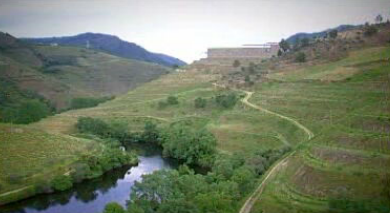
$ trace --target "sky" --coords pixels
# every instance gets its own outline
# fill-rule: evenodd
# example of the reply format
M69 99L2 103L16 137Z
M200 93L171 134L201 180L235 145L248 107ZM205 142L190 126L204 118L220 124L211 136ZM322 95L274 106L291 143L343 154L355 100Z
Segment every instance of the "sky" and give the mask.
M115 35L126 41L134 42L153 52L164 53L181 59L188 62L202 58L209 47L221 47L240 46L244 44L258 44L278 41L298 32L315 32L320 31L343 24L360 24L374 21L376 15L381 14L387 19L390 15L390 0L384 0L0 0L0 31L7 32L17 37L40 37L67 36L87 32L103 33Z

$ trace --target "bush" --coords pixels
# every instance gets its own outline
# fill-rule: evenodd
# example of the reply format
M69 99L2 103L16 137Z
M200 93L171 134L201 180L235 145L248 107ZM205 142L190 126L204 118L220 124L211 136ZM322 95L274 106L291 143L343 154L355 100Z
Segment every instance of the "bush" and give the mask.
M93 98L86 97L82 98L76 98L72 99L70 106L70 109L76 109L87 108L96 106L101 103L111 100L115 97L113 96L109 97Z
M296 55L295 59L295 63L296 62L302 63L306 61L306 57L305 53L301 52L300 52Z
M213 134L205 130L195 130L187 126L175 126L168 129L163 133L162 138L163 154L177 159L182 161L187 164L195 164L203 166L208 166L212 163L214 155L216 151L216 140Z
M207 100L201 97L199 97L195 99L194 102L195 108L205 108L207 104Z
M19 105L17 105L14 107L6 108L2 114L3 118L1 119L6 122L10 122L20 124L26 124L38 121L43 118L48 116L50 114L50 110L48 106L40 101L36 99L25 101Z
M166 101L168 105L175 105L179 104L178 99L176 96L169 96L168 98L167 96L167 101Z
M73 186L72 179L70 176L66 175L59 175L61 176L56 176L51 182L50 184L53 189L59 191L64 191L72 187Z
M125 211L123 207L119 204L115 202L113 202L106 204L106 205L104 209L103 213L125 213Z
M87 133L94 134L99 136L106 137L109 135L110 129L109 125L103 121L99 119L95 119L90 117L81 117L80 119L79 117L77 124L76 123L76 128L82 133Z
M224 108L230 108L234 106L238 100L238 99L235 93L231 93L227 94L221 94L216 96L215 99L216 103L220 106Z
M234 67L236 68L240 66L240 61L238 60L234 60L233 64L233 68Z

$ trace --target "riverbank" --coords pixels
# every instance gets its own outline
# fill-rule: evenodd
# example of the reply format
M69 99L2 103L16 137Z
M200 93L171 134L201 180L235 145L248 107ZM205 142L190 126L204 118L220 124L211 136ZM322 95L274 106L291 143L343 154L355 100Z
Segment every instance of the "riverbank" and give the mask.
M156 149L150 149L137 152L141 155L138 157L139 163L135 166L126 166L112 170L95 179L87 180L80 183L76 183L73 188L66 191L49 194L42 194L23 200L0 207L1 212L10 213L22 212L29 213L47 213L70 212L74 213L97 212L102 212L104 207L107 203L115 201L125 206L131 192L131 189L135 181L140 181L143 174L149 174L156 170L176 168L177 164L175 161L161 157L161 151Z
M68 159L67 161L56 165L50 165L52 169L47 169L42 172L31 175L26 177L22 175L16 176L16 174L12 183L12 176L7 179L10 184L13 188L0 194L0 206L34 196L40 194L45 194L52 193L56 191L64 191L72 187L74 183L80 182L84 180L96 178L113 169L119 168L123 166L133 166L138 164L138 157L133 153L128 153L114 146L112 147L100 141L96 143L101 147L92 152L80 154L76 157ZM22 185L19 187L16 185Z

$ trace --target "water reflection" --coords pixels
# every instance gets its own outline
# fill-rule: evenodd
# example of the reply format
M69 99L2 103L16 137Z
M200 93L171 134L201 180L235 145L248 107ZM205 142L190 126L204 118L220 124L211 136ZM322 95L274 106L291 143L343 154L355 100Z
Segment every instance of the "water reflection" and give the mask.
M150 149L148 152L141 153L147 156L139 156L140 161L139 165L131 168L129 167L123 167L109 172L97 179L85 181L75 185L72 189L64 192L36 196L32 198L21 201L0 207L0 212L9 213L33 213L37 212L44 213L96 213L101 212L107 203L114 201L124 205L129 198L131 188L136 180L140 180L142 175L150 173L156 170L171 168L175 164L167 159L163 159L159 153L150 153Z

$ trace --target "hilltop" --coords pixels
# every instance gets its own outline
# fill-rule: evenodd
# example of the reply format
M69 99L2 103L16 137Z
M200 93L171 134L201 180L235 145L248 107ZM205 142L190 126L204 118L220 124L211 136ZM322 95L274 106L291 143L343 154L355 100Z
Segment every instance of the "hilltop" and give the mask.
M83 33L73 36L58 37L44 38L25 38L22 40L29 42L37 44L44 44L49 45L55 43L59 45L75 46L80 47L86 47L87 43L91 49L100 50L116 56L132 59L148 62L156 63L161 65L168 66L181 66L186 64L186 63L174 57L163 54L157 53L153 53L134 43L122 40L116 36L106 34L96 33Z

